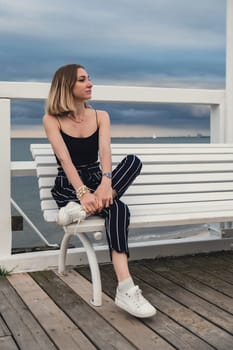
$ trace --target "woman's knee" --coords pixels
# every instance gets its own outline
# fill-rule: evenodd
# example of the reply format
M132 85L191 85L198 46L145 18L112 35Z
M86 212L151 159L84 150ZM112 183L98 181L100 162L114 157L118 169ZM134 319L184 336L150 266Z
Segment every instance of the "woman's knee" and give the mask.
M115 200L115 205L117 209L119 212L123 212L127 213L128 216L130 213L128 205L122 201L118 199Z
M140 173L142 167L142 163L140 159L137 155L131 154L130 154L126 156L127 160L135 170L139 173Z
M115 199L112 205L108 208L109 210L109 215L110 213L112 220L114 218L119 221L120 225L123 222L125 222L128 227L130 215L130 211L128 205L118 199Z

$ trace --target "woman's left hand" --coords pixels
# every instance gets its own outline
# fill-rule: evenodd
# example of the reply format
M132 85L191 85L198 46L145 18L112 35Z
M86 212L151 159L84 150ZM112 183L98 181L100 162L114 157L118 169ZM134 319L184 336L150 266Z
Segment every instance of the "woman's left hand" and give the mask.
M97 199L98 206L98 210L99 212L104 208L108 208L112 203L113 205L113 192L112 188L110 184L105 184L101 183L94 193Z

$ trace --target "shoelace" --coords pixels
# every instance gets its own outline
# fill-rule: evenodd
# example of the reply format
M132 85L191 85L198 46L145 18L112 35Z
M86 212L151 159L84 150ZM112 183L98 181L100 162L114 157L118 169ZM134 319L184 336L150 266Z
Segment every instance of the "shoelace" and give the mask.
M86 218L90 216L90 214L87 214L80 206L80 213L82 213L77 221L75 226L74 229L74 235L78 234L77 233L78 227L81 221L85 220ZM94 237L96 241L98 241L102 239L102 233L101 231L98 231L94 232ZM72 217L72 222L73 220L73 215L71 212L70 216ZM67 232L66 230L65 228L65 232Z
M84 219L88 216L85 212L85 216L84 214L82 219L82 217L78 217L80 218L78 219L74 228L74 233L72 234L76 235L77 233L78 227L81 221L86 220ZM63 227L65 231L66 234L67 232L67 228L68 227L64 226ZM73 214L70 214L70 215L72 218L73 220ZM82 210L84 209L80 209L80 211Z
M77 225L79 225L81 221L86 220L84 219L88 216L84 210L80 207L79 210L79 217L77 221ZM76 208L72 214L72 212L68 214L71 216L72 220L72 222L76 222L72 219L77 216L77 214L76 210L77 210Z
M137 286L135 286L135 292L132 294L128 294L129 296L132 300L140 305L144 304L146 301L146 299L142 296L142 292L140 288Z

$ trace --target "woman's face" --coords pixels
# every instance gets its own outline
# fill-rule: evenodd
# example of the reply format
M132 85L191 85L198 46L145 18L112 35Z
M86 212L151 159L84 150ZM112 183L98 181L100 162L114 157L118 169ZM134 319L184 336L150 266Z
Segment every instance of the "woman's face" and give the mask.
M93 85L88 74L87 74L86 70L82 68L78 68L77 71L77 79L73 89L73 94L76 99L81 100L87 100L91 98L92 92L92 87Z

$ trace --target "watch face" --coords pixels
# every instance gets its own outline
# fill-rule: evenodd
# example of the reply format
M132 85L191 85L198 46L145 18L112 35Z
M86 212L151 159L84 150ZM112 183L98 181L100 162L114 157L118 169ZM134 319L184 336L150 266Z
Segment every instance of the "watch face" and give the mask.
M108 172L104 173L103 174L103 175L111 179L112 177L112 173Z

